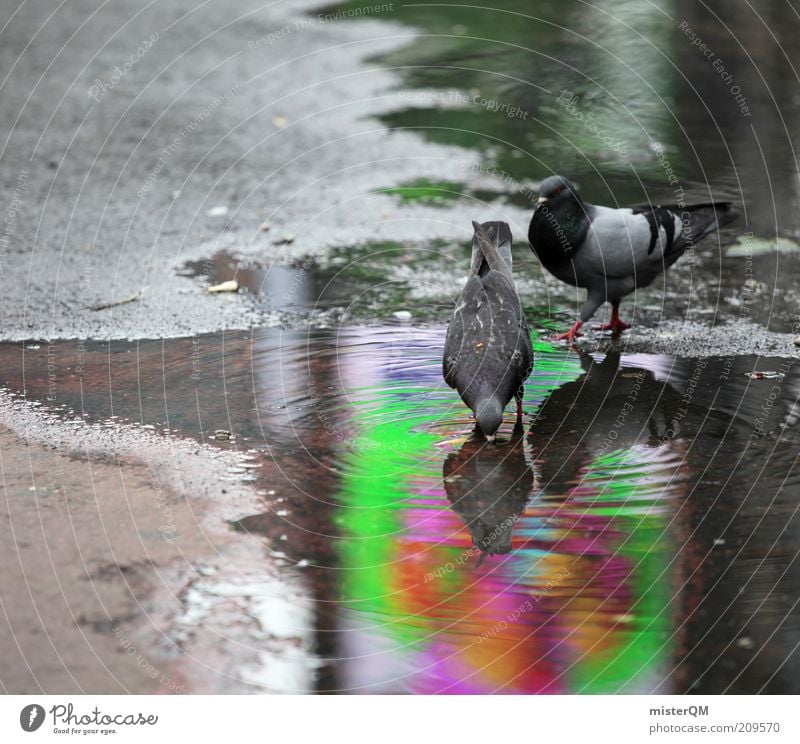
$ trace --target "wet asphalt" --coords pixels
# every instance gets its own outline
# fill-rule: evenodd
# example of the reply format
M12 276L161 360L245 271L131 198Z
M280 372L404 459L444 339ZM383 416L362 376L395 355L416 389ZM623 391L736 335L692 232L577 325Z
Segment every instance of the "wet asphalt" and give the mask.
M206 4L117 2L102 6L80 0L53 9L49 3L38 0L0 10L2 80L0 171L6 204L2 256L3 338L140 338L171 337L271 322L243 297L209 296L203 284L178 274L185 262L207 258L226 247L270 264L326 254L334 243L420 234L420 226L398 218L399 210L392 198L372 192L423 172L441 172L451 148L425 144L410 134L390 133L369 116L389 107L394 76L362 61L406 42L412 30L395 24L331 22L303 12L315 5L304 0L271 4L210 2ZM421 230L426 238L451 234L452 224L440 213Z

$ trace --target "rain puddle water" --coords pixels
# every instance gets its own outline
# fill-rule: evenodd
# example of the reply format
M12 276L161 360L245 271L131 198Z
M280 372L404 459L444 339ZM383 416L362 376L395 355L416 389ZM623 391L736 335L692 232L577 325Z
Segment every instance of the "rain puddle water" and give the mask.
M449 693L668 692L800 692L800 613L797 606L800 475L797 470L800 378L794 360L737 357L694 360L612 351L596 358L537 342L535 372L527 384L523 425L517 428L509 412L496 447L474 437L468 412L440 377L444 328L397 325L327 329L264 329L162 341L1 344L0 361L8 390L89 422L131 421L252 454L251 479L264 508L231 524L231 529L262 535L266 548L305 583L313 601L315 650L320 659L315 688L321 692ZM754 369L779 372L781 376L749 375Z
M263 263L223 250L206 260L187 263L180 273L185 276L204 278L209 286L235 280L260 310L276 314L284 325L378 324L394 320L396 313L407 315L412 308L415 321L429 321L449 314L454 298L464 283L453 275L454 262L462 262L467 271L470 249L461 242L446 244L440 241L424 246L373 242L357 247L338 247L321 264L311 258L291 264ZM522 256L520 265L532 265L532 256Z

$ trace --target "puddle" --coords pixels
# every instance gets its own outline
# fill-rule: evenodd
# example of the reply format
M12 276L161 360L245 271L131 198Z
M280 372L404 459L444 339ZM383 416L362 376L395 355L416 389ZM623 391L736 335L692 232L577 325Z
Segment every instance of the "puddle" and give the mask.
M740 357L696 360L643 354L588 357L538 343L535 373L527 385L523 427L507 416L496 447L475 439L466 409L440 378L444 328L406 325L228 333L165 341L1 344L0 357L7 389L68 416L99 422L129 421L202 441L221 428L233 435L211 446L249 451L251 477L264 508L231 524L231 529L261 536L269 553L307 585L311 598L311 645L320 661L313 684L319 692L453 693L614 692L800 692L797 655L800 621L797 605L800 471L796 469L800 382L795 360ZM782 372L780 380L747 377L754 370Z
M209 286L231 280L239 282L239 292L250 296L255 306L264 312L278 314L284 325L307 326L311 321L316 326L347 323L382 324L408 312L418 322L431 321L451 313L452 299L464 284L451 275L456 261L468 266L469 248L466 244L432 244L426 248L390 243L371 243L359 248L338 248L322 265L310 259L290 265L261 263L251 259L241 259L227 251L222 251L205 260L186 263L180 274L197 278ZM422 296L427 300L423 306L418 301Z
M238 281L240 296L248 297L269 324L295 328L348 325L384 325L405 317L417 324L437 324L451 315L453 302L465 282L471 247L467 241L435 241L428 245L393 243L369 243L356 247L338 247L323 261L308 259L289 264L273 263L241 257L225 249L207 259L185 263L180 274L196 278L205 288L232 280ZM748 321L776 333L796 333L799 296L793 278L800 270L800 254L775 251L769 256L741 252L759 244L754 238L745 238L733 253L724 257L727 268L711 281L695 281L697 269L693 262L679 263L658 281L653 296L646 290L631 296L623 305L624 317L634 319L635 328L653 326L669 320L707 323L720 326L733 321ZM561 332L569 326L583 301L583 294L552 278L543 275L526 242L517 241L514 254L515 275L531 327L548 332Z
M425 247L395 243L369 243L361 247L337 248L323 263L310 259L292 264L268 263L240 257L229 251L220 251L208 259L186 263L179 273L197 279L206 288L232 280L239 284L239 294L249 298L257 309L272 316L269 325L298 328L356 324L373 326L413 319L414 324L438 324L452 313L453 302L466 281L472 245L467 240L450 243L435 241ZM572 310L562 291L560 301L550 295L543 301L525 305L532 326L551 332L570 322ZM521 278L534 273L535 258L530 250L523 248L515 254L515 266Z
M491 6L409 4L395 7L387 17L421 32L408 45L372 60L401 76L404 87L397 110L383 118L392 127L410 127L434 141L478 149L490 165L523 181L537 181L553 172L566 172L583 182L582 186L631 204L643 200L643 187L671 191L653 143L658 143L685 188L706 183L739 189L767 209L750 217L762 227L774 227L773 201L778 205L783 235L799 223L789 208L793 194L765 192L761 184L766 166L793 193L795 124L800 112L800 101L788 94L781 108L774 105L775 90L788 92L795 76L788 59L799 43L789 30L794 17L791 8L776 10L773 19L777 35L748 49L731 47L729 33L744 38L754 19L749 13L727 12L724 25L709 9L685 3L639 3L629 0L588 5L577 0L533 6L524 0L496 0ZM747 110L731 94L730 87L684 32L687 26L714 50L746 97ZM754 77L750 55L767 44L777 63ZM772 140L766 163L746 151L753 143L751 125L761 141ZM351 0L332 9L368 8L368 0Z

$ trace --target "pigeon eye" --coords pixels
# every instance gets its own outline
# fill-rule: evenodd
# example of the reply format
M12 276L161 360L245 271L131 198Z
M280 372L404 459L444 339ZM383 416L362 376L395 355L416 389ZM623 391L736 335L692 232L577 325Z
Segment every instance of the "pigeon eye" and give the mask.
M554 194L557 195L560 193L561 193L562 189L563 188L559 187L555 189Z

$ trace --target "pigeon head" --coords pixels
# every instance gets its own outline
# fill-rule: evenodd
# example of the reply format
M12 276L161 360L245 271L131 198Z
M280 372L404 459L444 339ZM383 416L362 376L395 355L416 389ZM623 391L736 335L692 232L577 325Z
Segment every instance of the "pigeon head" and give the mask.
M582 246L591 223L591 205L585 204L578 194L576 186L568 179L562 176L555 175L547 178L540 184L540 195L530 223L528 237L532 249L542 262L545 267L551 270L572 259L574 255Z
M481 400L475 407L475 418L483 434L492 441L502 422L503 407L495 395L489 398Z
M538 202L538 206L547 205L549 209L554 210L567 203L580 203L580 198L577 194L577 190L574 184L568 179L562 176L554 175L544 180L540 185Z

